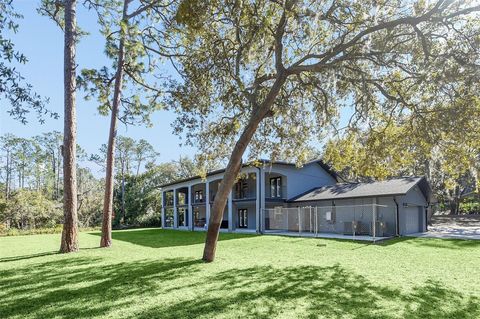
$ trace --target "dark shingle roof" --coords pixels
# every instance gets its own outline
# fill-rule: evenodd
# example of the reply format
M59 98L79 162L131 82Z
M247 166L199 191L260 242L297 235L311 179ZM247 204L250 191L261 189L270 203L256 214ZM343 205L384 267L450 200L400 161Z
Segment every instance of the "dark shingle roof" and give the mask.
M383 181L368 182L362 183L342 183L315 188L305 193L288 200L291 202L297 202L341 199L378 196L400 195L404 195L413 187L418 184L425 197L429 200L431 191L427 181L424 177L404 177L400 178L396 178Z

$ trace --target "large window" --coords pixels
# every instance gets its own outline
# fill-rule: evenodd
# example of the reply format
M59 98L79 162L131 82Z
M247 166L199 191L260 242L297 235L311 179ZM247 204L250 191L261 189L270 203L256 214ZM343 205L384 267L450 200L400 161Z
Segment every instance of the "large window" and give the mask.
M238 216L239 228L248 228L248 210L246 209L239 209L238 212Z
M203 202L203 190L197 190L199 191L195 191L195 201L196 203L200 203Z
M273 198L281 198L282 196L282 178L280 177L273 177L275 178L270 178L270 196Z

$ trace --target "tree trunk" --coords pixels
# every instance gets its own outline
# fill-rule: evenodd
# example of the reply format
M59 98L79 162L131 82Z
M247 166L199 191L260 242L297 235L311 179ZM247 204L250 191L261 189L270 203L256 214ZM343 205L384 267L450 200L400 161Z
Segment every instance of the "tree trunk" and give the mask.
M122 208L123 224L125 224L126 215L125 206L125 176L123 171L122 174L122 195L121 193L122 199Z
M119 111L120 100L123 78L123 71L125 54L124 49L124 32L122 27L118 53L117 70L115 79L111 118L107 154L104 203L103 213L102 232L100 247L110 247L112 243L111 233L112 227L113 199L114 177L115 149L115 145L117 130L117 118ZM123 15L123 21L127 21L128 0L124 0Z
M227 201L228 196L233 186L237 176L241 168L242 157L256 130L261 121L266 117L278 94L286 79L286 75L280 74L273 85L264 101L251 116L248 123L240 137L237 141L231 155L222 180L219 185L218 191L216 194L210 216L205 245L202 259L206 262L212 262L215 257L216 247L224 209Z
M7 155L6 162L6 174L5 197L5 201L7 202L9 198L10 184L10 152L8 149L7 152L6 157Z
M56 198L54 199L58 200L60 197L60 189L59 191L60 183L60 170L61 154L60 150L57 150L57 169L56 178L56 190L55 188Z
M76 108L75 104L76 76L75 48L76 44L76 0L65 0L65 33L64 56L64 129L63 151L64 197L63 203L64 209L64 222L61 245L60 251L64 253L73 252L78 250L78 227L77 204L76 158Z

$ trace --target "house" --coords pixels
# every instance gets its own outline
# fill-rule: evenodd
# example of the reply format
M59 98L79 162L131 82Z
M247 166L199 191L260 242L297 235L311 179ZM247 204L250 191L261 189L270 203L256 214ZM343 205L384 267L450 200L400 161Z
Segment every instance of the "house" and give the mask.
M408 177L368 183L346 183L322 161L318 160L307 163L301 167L296 167L294 163L262 160L258 166L242 165L240 176L229 195L221 226L222 231L264 233L290 233L308 236L355 236L359 238L386 237L426 231L426 211L430 201L431 191L428 183L424 177ZM206 178L197 176L162 185L162 227L189 230L205 230L210 216L210 209L225 170L217 170L207 174Z

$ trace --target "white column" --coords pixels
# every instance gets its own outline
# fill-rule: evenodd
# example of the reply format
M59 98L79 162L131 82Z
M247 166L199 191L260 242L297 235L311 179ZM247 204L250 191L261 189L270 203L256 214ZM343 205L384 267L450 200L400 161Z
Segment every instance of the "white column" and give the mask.
M233 219L233 211L232 192L231 190L228 196L228 229L229 231L233 231L234 220Z
M193 216L192 197L192 187L190 184L188 187L188 225L188 229L193 230Z
M174 219L173 228L178 228L178 224L177 207L177 189L173 189L173 211Z
M161 193L161 204L162 202L161 211L161 227L164 228L165 228L165 203L166 205L165 193L163 190Z
M206 211L206 228L208 227L210 216L210 197L209 186L209 182L207 179L206 184L206 205L205 203Z
M261 216L260 207L261 201L260 196L261 198L260 187L260 173L258 169L256 172L256 232L259 233L261 232Z
M260 221L261 219L260 226L260 231L263 233L265 230L266 209L265 200L266 194L265 183L266 185L265 176L265 172L263 167L261 167L260 170L260 177L261 177L259 181L260 185L260 193L259 191L260 197Z
M377 199L375 196L372 200L372 219L373 225L372 223L373 231L373 240L375 243L376 233L376 228L377 210Z

